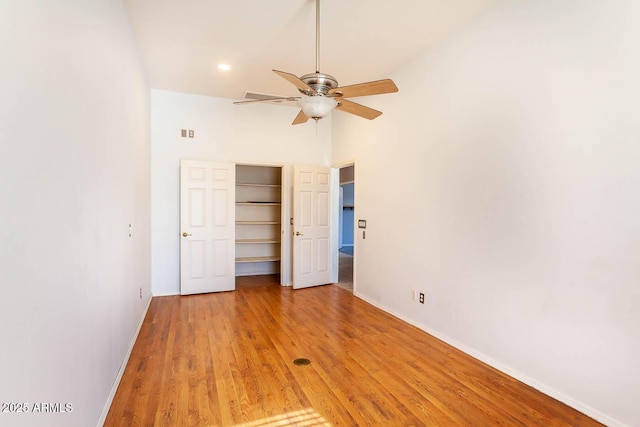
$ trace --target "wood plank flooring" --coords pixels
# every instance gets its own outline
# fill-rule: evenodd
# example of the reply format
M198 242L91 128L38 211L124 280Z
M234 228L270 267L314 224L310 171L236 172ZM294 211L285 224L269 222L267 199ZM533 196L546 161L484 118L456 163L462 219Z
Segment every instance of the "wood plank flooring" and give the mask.
M493 369L415 328L381 311L334 285L298 290L279 287L276 275L265 278L240 278L235 292L186 296L157 297L153 299L106 421L105 426L444 426L454 425L475 426L517 425L530 426L591 426L600 424L563 404ZM292 362L298 358L310 359L310 365L298 366Z

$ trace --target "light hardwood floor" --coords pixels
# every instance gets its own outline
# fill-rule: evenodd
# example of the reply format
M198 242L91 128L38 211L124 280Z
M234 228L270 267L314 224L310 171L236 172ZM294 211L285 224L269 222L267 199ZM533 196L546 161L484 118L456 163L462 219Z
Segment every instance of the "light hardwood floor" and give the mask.
M576 411L493 369L415 328L373 307L337 286L329 285L296 291L278 286L274 278L242 278L235 292L189 296L158 297L153 299L106 421L105 426L366 426L441 426L456 425L473 426L494 425L587 426L599 424ZM310 359L310 365L298 366L292 362L298 358Z

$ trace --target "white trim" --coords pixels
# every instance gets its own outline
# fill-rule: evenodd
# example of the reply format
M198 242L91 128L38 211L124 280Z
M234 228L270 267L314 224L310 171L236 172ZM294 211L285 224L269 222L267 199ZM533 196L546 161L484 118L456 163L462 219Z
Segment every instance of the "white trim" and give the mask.
M424 325L394 311L366 297L359 293L354 289L353 295L361 299L379 309L407 323L420 329L430 335L448 344L478 360L516 379L553 398L610 427L625 427L626 425L619 421L611 417L596 410L591 407L564 394L492 358L470 347L436 331Z
M127 365L138 336L147 314L151 302L154 295L150 295L142 315L136 331L130 344L127 352L119 370L115 380L100 417L96 426L100 427L104 425L112 403Z
M354 166L356 162L355 159L345 161L331 164L331 167L334 168L340 169L345 167Z
M342 236L339 235L341 191L339 180L340 168L330 168L330 252L331 256L330 275L330 282L336 284L338 283L339 268L339 247L342 242Z
M174 296L177 296L181 294L178 292L166 292L164 293L154 293L153 296L154 297Z
M356 159L352 158L341 162L333 163L331 168L338 171L338 187L344 184L355 184L356 163ZM353 259L352 280L354 295L356 288L357 284L356 275L356 261L357 263L355 243L357 238L357 230L355 222L357 217L357 209L356 194L356 190L354 187L354 212L353 245L346 245L342 243L342 236L339 236L341 246L353 246ZM341 183L339 177L339 169L354 166L354 177L353 181ZM339 256L339 247L336 253L336 258L340 257Z
M231 160L237 166L245 166L272 167L281 169L281 241L280 282L281 286L291 286L291 272L292 266L291 262L292 258L291 253L292 247L290 218L292 217L291 204L291 190L290 173L291 163L255 161L243 161Z
M291 286L292 282L292 234L290 221L293 216L291 205L291 194L290 165L281 165L281 241L280 282L281 286Z
M230 162L236 164L234 165L245 166L249 166L272 167L286 167L290 165L289 163L273 162L268 162L258 161L254 162L248 161L235 161L233 160Z

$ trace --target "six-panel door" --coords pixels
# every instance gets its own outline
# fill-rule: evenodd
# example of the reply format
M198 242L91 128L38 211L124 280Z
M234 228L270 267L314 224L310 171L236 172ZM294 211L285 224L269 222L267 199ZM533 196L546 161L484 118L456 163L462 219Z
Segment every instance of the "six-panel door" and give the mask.
M182 295L191 294L235 290L235 164L184 160L181 163L180 200L180 272L181 280L180 287Z

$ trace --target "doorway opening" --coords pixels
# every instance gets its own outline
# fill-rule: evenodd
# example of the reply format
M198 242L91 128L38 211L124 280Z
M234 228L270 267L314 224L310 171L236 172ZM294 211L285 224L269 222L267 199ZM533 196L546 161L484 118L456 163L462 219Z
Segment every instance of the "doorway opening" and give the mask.
M337 285L352 292L354 288L353 282L354 248L354 240L355 184L355 165L351 164L340 168L339 173L339 227L338 250L338 281Z
M247 164L236 164L235 200L235 263L236 289L244 289L256 287L275 286L281 283L280 273L283 245L281 239L284 234L282 228L283 211L282 207L283 195L283 168L278 166Z

